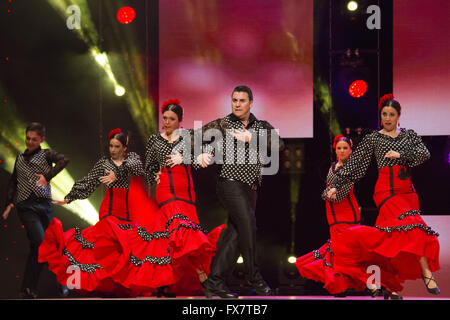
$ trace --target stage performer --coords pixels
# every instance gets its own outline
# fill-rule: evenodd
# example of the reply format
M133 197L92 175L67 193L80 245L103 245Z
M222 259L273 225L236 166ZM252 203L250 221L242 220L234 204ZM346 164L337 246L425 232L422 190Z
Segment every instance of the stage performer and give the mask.
M206 298L210 298L214 295L224 298L238 298L237 294L230 291L226 284L227 277L234 268L238 257L241 253L244 260L246 279L257 295L272 295L272 291L261 275L256 260L256 225L255 212L257 196L257 189L261 186L263 165L261 161L267 153L267 149L278 153L284 144L274 129L267 121L258 120L250 111L253 105L253 94L250 88L246 86L238 86L231 93L231 114L213 121L194 132L192 145L195 146L196 141L208 139L211 134L215 136L217 149L211 144L203 143L203 153L197 156L197 162L203 167L208 166L215 157L220 166L216 190L217 195L221 203L228 213L228 219L227 226L221 235L218 244L218 251L212 262L210 275L204 284ZM262 141L264 148L257 144ZM277 148L273 151L272 144ZM223 158L218 154L222 151Z
M40 123L34 122L26 127L26 139L25 141L27 149L22 153L18 155L15 162L14 169L7 188L6 208L3 213L3 219L7 219L12 208L16 208L19 217L27 233L27 236L30 242L30 249L25 268L21 289L20 296L25 299L38 298L37 288L39 277L44 264L38 262L38 249L44 238L44 233L53 218L53 208L50 181L54 177L67 166L69 159L63 155L53 150L41 148L41 144L45 141L46 133L46 127ZM68 294L67 289L62 285L60 294L64 296Z
M302 277L322 282L327 291L338 296L344 296L344 292L348 289L358 289L361 291L365 290L365 284L353 279L342 273L336 273L333 268L334 253L332 250L332 245L336 236L342 233L349 228L360 224L360 212L358 204L353 192L354 182L347 182L338 192L335 199L327 199L326 191L322 194L322 198L326 201L326 213L327 219L330 229L330 239L320 248L298 258L297 257L296 265ZM334 140L333 146L338 160L332 163L327 176L327 185L330 183L351 157L353 144L351 139L342 135L337 135Z
M82 230L78 227L64 232L60 221L54 218L46 232L44 240L39 249L39 262L48 262L50 271L55 273L59 282L85 295L108 297L131 297L156 291L157 287L173 283L171 276L164 277L158 276L162 274L170 275L171 267L167 252L168 241L162 238L159 244L151 248L152 260L146 268L135 267L143 263L136 256L136 252L142 245L140 240L133 241L129 234L140 224L148 223L156 217L157 207L147 196L144 186L144 178L143 166L138 154L127 151L128 137L119 127L109 133L109 155L101 158L85 177L75 182L71 190L62 201L54 201L55 204L64 205L79 199L86 199L103 183L106 187L106 192L99 210L99 221L94 225ZM126 277L122 274L127 270Z
M146 147L145 162L145 172L148 185L156 184L156 201L159 207L158 213L161 224L165 226L165 230L169 236L169 242L171 262L174 269L176 280L175 284L166 289L165 293L170 294L184 295L195 294L203 291L201 284L206 280L209 273L211 260L217 249L216 244L225 225L218 226L208 233L199 223L196 209L194 185L191 173L191 167L196 166L192 155L186 155L187 162L178 150L183 151L186 140L183 136L190 138L190 134L183 135L180 125L183 119L183 110L178 99L172 99L163 103L161 111L163 123L163 132L154 134L149 139ZM139 236L150 243L154 240L146 235L156 228L154 223L151 227L147 227Z
M363 226L351 228L334 240L333 251L335 253L334 266L336 272L345 271L346 274L363 282L367 281L368 275L367 271L370 266L378 266L381 272L380 285L384 288L385 298L399 299L403 298L397 293L403 288L401 283L408 279L412 280L422 278L429 293L436 294L440 292L432 273L440 269L438 233L426 224L420 215L419 201L411 180L411 168L419 165L429 159L430 154L419 136L413 130L397 129L400 125L401 106L391 93L380 98L379 109L383 128L364 137L345 166L336 174L336 178L326 190L328 197L333 198L347 183L354 182L363 177L370 163L372 155L375 155L379 173L373 197L378 208L379 214L374 227Z

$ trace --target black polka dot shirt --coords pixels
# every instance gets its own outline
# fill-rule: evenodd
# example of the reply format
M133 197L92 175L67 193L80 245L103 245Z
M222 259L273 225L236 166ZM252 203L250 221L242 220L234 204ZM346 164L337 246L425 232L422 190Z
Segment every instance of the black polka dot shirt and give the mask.
M144 176L143 167L139 155L133 152L129 152L126 156L120 166L117 166L110 157L102 157L94 166L86 176L76 182L69 193L65 198L69 200L69 202L79 199L86 199L92 194L101 183L99 179L104 176L108 175L106 171L113 171L118 179L109 185L106 185L107 188L118 188L129 189L132 176Z
M331 185L339 190L345 184L351 182L355 182L363 177L369 166L372 156L375 155L378 169L385 167L390 167L398 165L409 167L414 167L421 164L430 158L430 153L423 143L421 138L415 131L402 128L398 136L394 138L376 131L365 136L358 145L350 159L342 169L337 172L336 177ZM400 158L396 159L385 158L385 155L391 150L395 151L400 154Z
M336 199L332 199L327 197L327 190L325 190L322 194L322 199L327 200L333 202L340 202L346 198L348 196L354 185L354 183L352 182L348 182L341 187L336 194ZM339 166L336 170L336 166L337 162L333 162L329 170L327 177L327 185L329 185L337 178L337 174L343 167L344 166Z
M267 149L271 150L271 136L273 127L266 121L257 120L253 114L250 114L249 122L246 127L234 114L230 114L224 118L221 118L204 125L201 130L196 130L193 136L197 135L197 142L201 139L198 135L202 135L204 144L203 152L209 153L215 156L216 163L220 165L219 177L240 181L249 185L260 185L262 180L262 165L261 160L263 155L259 149L259 144L260 140L267 142ZM246 143L239 141L226 132L234 129L243 130L244 127L252 134L251 143ZM222 140L212 140L205 133L212 129L220 131ZM280 151L284 146L283 140L277 136ZM194 139L190 142L194 146Z
M166 139L162 137L160 133L153 134L149 139L146 146L145 159L145 165L144 165L146 180L149 185L156 183L155 179L157 174L162 168L169 167L166 162L168 160L167 156L173 154L175 151L183 154L183 164L188 165L193 165L193 167L198 168L193 155L186 155L183 153L186 141L183 137L190 137L192 130L180 130L180 135L177 140L170 142Z
M50 180L66 167L69 161L64 155L49 149L42 149L40 147L32 152L27 150L17 156L12 176L11 177L7 189L7 194L6 205L13 203L18 203L27 199L32 195L34 195L39 198L51 199L51 191ZM42 174L48 182L46 186L37 186L38 177L35 174Z

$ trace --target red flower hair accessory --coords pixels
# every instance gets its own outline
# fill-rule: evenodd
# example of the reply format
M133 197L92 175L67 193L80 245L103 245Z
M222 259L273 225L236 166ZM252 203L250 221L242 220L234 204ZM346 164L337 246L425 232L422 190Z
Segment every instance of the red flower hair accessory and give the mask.
M384 102L388 100L392 100L394 99L394 95L392 94L386 94L384 95L380 98L378 107L379 111L380 111L382 107Z
M175 104L179 105L180 104L180 100L178 99L170 99L166 101L164 101L164 102L161 109L161 113L165 113L164 112L165 107L171 104Z
M121 133L123 131L119 128L118 128L111 130L109 133L109 140L111 140L111 138L117 134Z
M337 144L341 138L345 138L344 137L341 133L341 135L339 135L334 138L333 149L336 149L336 146Z
M343 135L341 135L343 134L339 135L334 138L333 149L336 149L337 143L342 140L343 140L349 143L351 148L353 145L353 143L351 139L347 138Z

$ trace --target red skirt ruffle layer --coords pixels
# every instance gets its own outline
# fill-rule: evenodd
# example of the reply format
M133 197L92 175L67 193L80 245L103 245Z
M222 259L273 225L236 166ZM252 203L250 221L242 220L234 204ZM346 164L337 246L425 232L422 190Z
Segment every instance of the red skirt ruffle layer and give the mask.
M94 225L83 230L76 228L64 232L60 221L54 218L45 233L44 240L39 249L39 262L47 262L50 270L54 273L61 284L71 287L76 291L85 295L130 297L150 294L158 287L169 285L176 282L175 274L171 263L159 264L141 261L142 267L136 267L140 262L131 253L139 254L144 246L146 251L150 251L153 258L163 261L168 254L169 242L166 238L155 239L149 246L139 238L133 236L140 224L153 225L160 227L160 223L157 205L147 197L146 191L140 179L133 179L128 195L128 207L132 221L123 220L128 216L126 209L127 191L123 189L115 189L107 193L101 206L100 215L102 219ZM109 208L109 203L113 203L113 208ZM72 271L79 268L78 272Z
M221 232L225 228L225 224L219 226L208 232L199 225L197 216L195 206L181 201L174 201L161 208L160 212L166 222L166 230L170 235L168 240L172 259L172 264L177 277L177 281L171 288L171 290L181 295L195 294L202 290L199 280L197 270L202 270L208 275L210 272L210 265L217 249L216 245Z
M84 295L103 296L135 296L140 293L125 287L110 274L108 267L118 269L126 264L127 260L123 252L115 250L116 245L110 247L103 245L113 237L115 242L123 243L122 247L127 248L127 241L124 230L118 228L117 220L113 217L107 217L96 224L83 230L73 229L63 232L62 223L55 217L45 232L44 240L39 249L39 262L47 262L50 270L55 274L58 282Z
M297 258L296 266L302 277L323 283L324 287L329 293L334 294L341 293L351 288L361 291L366 287L357 280L355 280L343 273L338 273L333 269L334 259L334 254L331 250L331 239L328 242L318 249L311 252L301 257Z
M326 206L328 223L331 225L330 230L330 240L320 248L301 257L297 258L296 266L302 277L323 283L326 290L332 294L342 293L348 289L355 289L359 291L364 290L364 285L357 280L353 279L344 273L339 273L334 270L334 254L332 247L335 237L339 235L349 228L359 225L360 217L360 213L359 208L353 193L353 189L349 192L349 197L340 202L332 203L327 201ZM343 223L345 221L353 223Z
M333 263L334 271L344 273L358 280L362 283L366 283L371 274L369 266L380 267L380 284L392 291L399 291L403 289L402 283L406 280L414 280L423 277L419 261L420 257L426 257L431 273L440 269L439 260L439 243L437 238L438 234L429 227L420 216L418 197L414 190L410 179L399 179L398 174L401 167L382 168L375 188L374 199L377 206L381 205L378 217L374 227L364 226L351 227L341 234L335 237L331 247L335 255Z
M225 225L218 226L209 233L200 226L195 205L195 193L190 172L191 168L187 166L179 165L172 168L164 168L160 176L160 181L156 190L156 199L161 208L158 212L159 217L146 227L146 231L151 234L156 230L164 231L173 269L174 282L170 289L180 295L196 294L202 292L197 270L203 271L209 275L211 261L217 249L216 244ZM153 244L149 241L140 248L139 258L141 259L150 252Z
M97 224L83 230L73 229L63 232L61 221L55 218L47 229L43 242L39 250L39 262L48 262L50 271L55 273L59 282L63 285L79 285L76 290L83 294L107 296L127 296L148 295L155 291L157 287L168 286L179 295L201 293L201 287L196 269L209 273L209 267L216 250L216 246L219 236L225 225L221 225L207 234L198 223L195 205L180 200L171 201L158 210L156 204L148 198L142 182L133 179L128 198L129 216L133 221L122 220L128 216L123 210L127 208L122 203L126 196L126 192L114 190L108 194L116 205L116 210L110 210L107 204L111 202L107 196L101 206L101 219ZM76 282L68 271L73 264L81 269ZM169 190L163 187L160 191ZM184 195L189 193L184 189ZM177 173L184 173L180 169Z

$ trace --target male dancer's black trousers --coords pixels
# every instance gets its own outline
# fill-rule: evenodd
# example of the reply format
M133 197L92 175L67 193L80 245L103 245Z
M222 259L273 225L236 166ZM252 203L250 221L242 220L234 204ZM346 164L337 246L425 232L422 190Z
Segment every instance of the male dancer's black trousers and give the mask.
M242 254L244 262L246 278L250 281L256 281L259 277L259 273L256 261L256 224L255 213L257 194L249 185L238 181L219 178L217 184L217 195L221 203L225 208L228 213L228 220L226 228L222 232L217 245L218 249L211 265L211 272L208 277L209 281L214 285L221 285L225 284L226 278L234 268L239 255Z
M39 276L41 272L43 265L42 263L38 263L38 253L39 247L43 241L45 231L53 218L53 205L50 199L31 197L29 199L22 201L16 205L17 212L20 219L23 224L30 242L30 249L25 268L21 290L23 291L27 288L34 290L37 288Z

